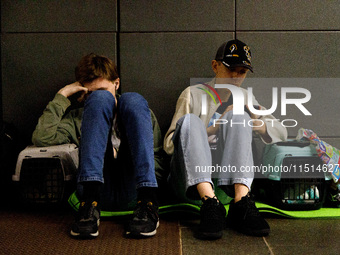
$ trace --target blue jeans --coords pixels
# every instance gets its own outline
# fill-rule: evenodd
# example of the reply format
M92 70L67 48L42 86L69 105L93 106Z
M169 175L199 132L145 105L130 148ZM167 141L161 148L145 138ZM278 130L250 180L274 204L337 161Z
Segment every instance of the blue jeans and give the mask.
M103 195L113 203L128 203L136 197L136 189L143 187L157 187L157 183L155 175L153 143L153 130L151 120L151 114L146 100L140 95L136 93L125 93L119 97L115 107L115 99L110 92L103 90L98 90L91 93L85 102L82 123L80 149L80 160L78 176L78 183L89 181L94 181L105 182ZM117 114L117 121L120 133L121 143L117 159L113 159L113 153L111 143L111 132L113 120L115 114Z

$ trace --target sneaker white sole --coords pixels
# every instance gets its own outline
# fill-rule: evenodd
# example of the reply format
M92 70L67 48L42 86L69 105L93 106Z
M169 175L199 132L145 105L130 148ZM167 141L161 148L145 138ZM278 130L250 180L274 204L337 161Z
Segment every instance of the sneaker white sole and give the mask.
M151 232L145 232L147 233L142 232L137 235L141 236L150 237L155 235L157 233L157 229L159 226L159 219L158 222L157 222L155 230ZM127 230L126 235L130 235L132 233L128 231Z
M77 237L84 236L82 237L90 236L95 237L99 236L99 231L98 231L95 233L90 233L89 235L85 235L83 234L77 233L71 230L70 233L72 236ZM98 219L97 221L97 225L99 228L100 223L100 219Z
M80 233L76 233L71 230L71 232L70 232L72 236L78 237L81 236L87 236L89 235L81 235ZM95 237L97 237L99 235L99 231L95 232L97 233L90 233L89 236Z

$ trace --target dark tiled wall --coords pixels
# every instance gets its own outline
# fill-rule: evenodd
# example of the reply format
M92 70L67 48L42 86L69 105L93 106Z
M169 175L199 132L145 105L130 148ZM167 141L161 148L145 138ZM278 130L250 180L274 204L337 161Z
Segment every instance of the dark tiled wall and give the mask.
M289 129L290 136L295 136L299 126L313 129L321 136L340 147L340 120L338 97L340 88L334 78L340 78L340 65L338 59L340 36L340 4L336 1L293 1L265 0L261 1L241 0L188 1L184 0L172 1L168 0L152 1L93 1L43 1L10 0L1 2L1 49L3 116L6 121L12 122L29 137L42 111L47 103L60 88L74 80L74 68L81 56L90 52L107 55L117 61L120 69L122 85L122 92L136 91L144 95L157 116L164 133L171 120L177 98L193 77L213 77L210 64L219 45L224 41L236 37L248 43L252 49L255 72L249 75L245 86L254 87L254 95L268 108L271 104L271 87L304 86L312 92L312 98L306 106L312 113L313 117L305 117L293 106L286 116L280 116L280 111L274 112L277 118L298 119L298 127ZM305 81L288 81L283 78L312 78L307 86ZM333 78L332 82L323 80L325 78Z

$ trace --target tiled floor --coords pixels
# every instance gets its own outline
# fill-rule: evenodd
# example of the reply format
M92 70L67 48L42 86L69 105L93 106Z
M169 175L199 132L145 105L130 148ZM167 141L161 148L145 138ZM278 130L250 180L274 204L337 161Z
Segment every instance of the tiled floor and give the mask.
M0 209L0 254L79 254L81 248L81 254L108 254L132 254L170 254L169 246L173 249L171 254L187 255L234 254L315 254L319 255L328 254L340 254L340 218L334 219L300 219L274 218L270 215L266 218L271 227L271 234L266 237L254 237L246 236L229 229L224 230L223 236L220 240L211 241L197 240L193 234L199 223L198 215L191 213L187 215L161 214L161 224L156 236L150 239L137 241L126 239L123 234L123 219L117 218L104 218L100 228L100 236L93 241L81 241L75 240L69 236L69 227L73 220L71 209L56 211L23 211L19 209Z
M255 237L245 236L230 229L225 230L222 239L214 241L206 241L198 240L193 237L193 230L198 223L197 219L193 221L186 220L182 220L180 226L183 255L214 254L340 254L340 245L339 241L340 233L340 219L281 219L269 218L268 221L271 227L271 234L266 237Z

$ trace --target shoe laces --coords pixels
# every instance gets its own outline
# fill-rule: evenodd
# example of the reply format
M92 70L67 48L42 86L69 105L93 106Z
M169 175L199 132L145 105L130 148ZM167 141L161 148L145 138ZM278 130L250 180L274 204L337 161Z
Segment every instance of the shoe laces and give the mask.
M150 200L149 202L143 201L138 201L136 209L134 213L136 218L142 219L147 217L148 213L152 213L153 209L152 211L153 204Z
M95 201L91 202L93 203L81 202L79 210L80 218L81 221L92 220L94 219L95 210L97 210L98 203Z

